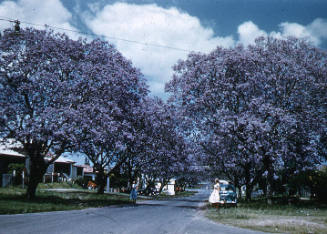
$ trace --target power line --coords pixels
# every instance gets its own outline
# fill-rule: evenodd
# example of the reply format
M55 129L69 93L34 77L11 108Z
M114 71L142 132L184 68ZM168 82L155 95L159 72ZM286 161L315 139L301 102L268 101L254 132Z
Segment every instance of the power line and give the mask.
M84 32L79 30L75 30L59 27L46 24L42 25L24 21L21 21L17 19L13 19L6 17L0 16L1 17L0 20L5 21L7 21L13 23L18 22L23 24L41 27L51 28L59 30L67 31L89 36L96 37L102 37L119 41L123 41L125 42L138 44L146 46L150 46L154 47L163 48L180 51L185 52L189 52L187 53L193 52L193 51L185 49L169 46L152 43L148 43L139 41L121 38L109 36L100 36L93 33Z

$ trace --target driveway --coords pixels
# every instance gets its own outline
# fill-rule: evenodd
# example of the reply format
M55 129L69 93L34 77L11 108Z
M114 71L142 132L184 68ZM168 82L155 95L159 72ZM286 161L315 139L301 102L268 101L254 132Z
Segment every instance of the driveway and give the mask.
M204 205L210 193L208 190L200 190L197 194L191 197L181 199L164 200L149 200L139 201L135 207L131 206L114 206L102 208L93 208L82 210L51 212L37 213L14 215L0 215L0 234L25 234L29 233L34 234L41 233L50 234L54 233L59 234L117 234L131 233L132 234L155 234L174 233L178 234L182 233L197 234L203 233L208 234L212 233L237 234L249 234L262 233L215 223L209 220L203 216L204 212L200 207Z

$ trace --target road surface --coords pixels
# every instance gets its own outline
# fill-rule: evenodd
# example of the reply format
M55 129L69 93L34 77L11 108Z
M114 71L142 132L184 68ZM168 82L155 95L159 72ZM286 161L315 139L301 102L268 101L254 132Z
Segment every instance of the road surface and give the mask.
M197 194L192 197L162 201L158 200L151 200L139 201L135 207L127 205L121 206L114 206L102 208L91 208L82 210L36 213L13 215L0 215L0 234L66 234L164 234L168 233L185 234L208 234L212 233L235 234L259 234L260 232L237 228L213 222L203 216L204 211L200 208L208 198L210 191L206 190L200 190Z

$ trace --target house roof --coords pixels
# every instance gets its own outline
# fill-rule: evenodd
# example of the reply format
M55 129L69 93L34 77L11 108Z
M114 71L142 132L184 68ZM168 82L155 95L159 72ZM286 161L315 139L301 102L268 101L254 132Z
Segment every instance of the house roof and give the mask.
M56 160L53 162L58 163L63 163L72 164L76 163L76 162L70 159L66 158L62 156L61 156Z
M12 148L17 147L18 147L20 146L16 143L7 142L7 143L3 144L5 143L0 144L0 155L6 155L20 157L25 157L24 155L13 150L12 149Z
M12 141L8 141L4 143L2 141L0 144L0 156L3 155L17 157L25 158L26 156L11 149L13 148L17 148L22 146L18 143L12 143ZM60 163L73 164L77 162L62 156L60 156L56 161L55 159L55 163ZM48 157L44 158L46 159L51 160L51 154L49 154L50 157ZM75 165L73 166L80 167L84 167L84 165Z

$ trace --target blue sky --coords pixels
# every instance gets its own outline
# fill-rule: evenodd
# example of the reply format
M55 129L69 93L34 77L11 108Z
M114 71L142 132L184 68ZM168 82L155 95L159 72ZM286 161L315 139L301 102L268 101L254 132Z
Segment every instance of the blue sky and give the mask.
M268 35L280 38L291 36L305 38L318 47L327 49L327 0L140 0L136 1L128 0L121 1L107 0L11 0L9 1L0 1L0 19L18 19L22 22L22 27L39 25L38 28L43 28L45 24L66 29L91 33L113 43L122 54L133 62L136 67L140 68L147 79L152 94L165 98L164 84L171 79L172 73L171 67L180 59L184 59L190 51L196 51L209 52L218 46L232 47L239 43L247 45L252 43L257 36ZM14 25L12 23L0 20L0 30ZM73 38L82 36L75 32L63 31Z

